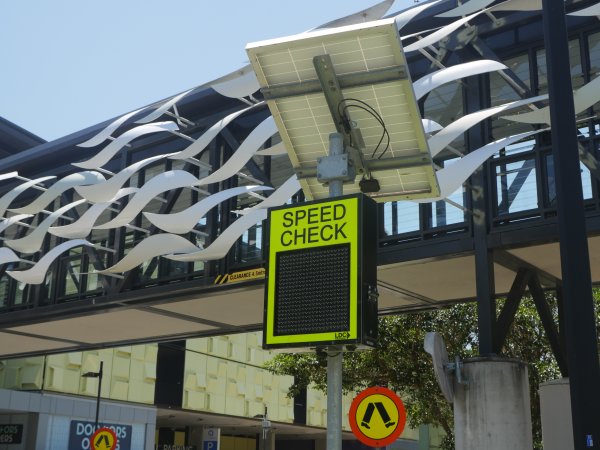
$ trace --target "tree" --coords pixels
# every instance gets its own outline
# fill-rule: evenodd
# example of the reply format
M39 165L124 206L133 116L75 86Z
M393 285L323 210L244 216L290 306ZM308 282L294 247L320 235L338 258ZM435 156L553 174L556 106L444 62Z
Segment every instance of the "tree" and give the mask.
M399 393L406 406L410 427L416 427L421 424L431 424L441 427L445 432L444 448L453 449L453 420L452 407L444 399L434 375L431 358L423 349L424 335L430 331L437 331L444 337L450 357L458 355L461 359L478 356L477 324L477 309L475 303L465 303L434 311L381 317L379 321L379 340L377 350L344 353L343 380L344 392L357 392L369 386L385 386ZM560 377L560 373L532 299L526 297L522 301L500 356L520 359L528 363L534 440L536 449L542 449L538 391L540 383ZM326 391L326 356L321 354L279 354L267 363L266 367L274 373L294 376L295 381L288 394L292 398L310 384L321 390ZM558 316L556 301L551 294L546 295L556 321ZM597 318L600 311L600 291L595 291ZM498 311L504 302L498 301Z

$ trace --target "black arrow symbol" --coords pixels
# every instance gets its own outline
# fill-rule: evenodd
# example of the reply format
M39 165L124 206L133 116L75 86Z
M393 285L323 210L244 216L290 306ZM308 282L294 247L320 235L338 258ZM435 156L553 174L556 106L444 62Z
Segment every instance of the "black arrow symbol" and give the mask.
M111 446L107 435L101 435L98 440L95 442L94 447L99 448L99 446L104 440L105 446L106 448L110 448Z

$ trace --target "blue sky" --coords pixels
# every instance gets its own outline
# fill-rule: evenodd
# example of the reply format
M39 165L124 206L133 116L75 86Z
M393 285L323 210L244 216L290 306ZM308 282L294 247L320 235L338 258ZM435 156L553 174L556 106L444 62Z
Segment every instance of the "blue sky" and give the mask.
M379 0L311 0L293 1L275 0L217 1L195 0L160 1L154 0L13 0L0 3L0 55L2 63L0 74L0 115L47 140L52 140L214 79L244 65L247 61L244 46L249 42L294 34L376 4ZM397 0L390 11L397 11L412 5L413 0Z

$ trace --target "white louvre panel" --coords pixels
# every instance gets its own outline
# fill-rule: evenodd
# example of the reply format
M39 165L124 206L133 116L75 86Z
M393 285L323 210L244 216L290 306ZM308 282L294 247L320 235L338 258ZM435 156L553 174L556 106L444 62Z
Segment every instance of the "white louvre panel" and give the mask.
M327 30L322 30L248 45L247 50L261 87L271 88L283 85L301 84L319 79L313 64L313 57L326 54L330 56L337 76L380 71L384 69L401 68L409 74L394 20L390 19ZM339 105L340 109L346 107L347 116L360 128L365 144L364 159L378 158L386 147L386 137L376 153L372 154L382 136L383 128L373 115L353 105L363 102L373 108L382 118L390 137L390 144L382 159L422 155L428 163L419 166L400 169L382 170L372 174L381 184L381 191L374 195L377 200L383 201L436 196L438 189L433 166L409 76L403 79L342 89L345 102ZM337 130L323 92L318 92L274 99L268 102L285 146L296 169L316 166L317 158L328 155L328 136ZM300 180L306 195L311 199L328 198L328 189L314 178ZM344 193L359 192L358 176L354 185L345 185Z

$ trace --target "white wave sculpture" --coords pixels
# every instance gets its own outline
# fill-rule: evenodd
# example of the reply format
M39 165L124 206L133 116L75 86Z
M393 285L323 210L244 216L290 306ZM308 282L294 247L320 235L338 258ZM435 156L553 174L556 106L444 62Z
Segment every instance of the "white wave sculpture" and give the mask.
M21 258L12 250L8 248L4 247L0 247L0 265L9 263L13 262L17 262L21 261Z
M20 215L15 215L0 221L0 233L1 233L11 226L18 223L19 222L24 219L32 217L32 215L30 214L18 214Z
M574 92L573 98L574 104L575 114L578 114L591 107L600 100L600 75ZM523 123L538 124L550 124L550 111L549 106L547 106L536 110L525 113L508 116L501 116L502 119Z
M112 133L117 129L130 118L134 116L146 108L142 108L126 114L116 119L108 125L102 130L98 133L89 139L77 145L79 147L84 147L84 148L97 146L103 142L107 139L111 137Z
M64 192L77 186L86 185L92 185L106 180L103 175L94 171L85 171L68 175L57 181L31 203L21 208L11 208L10 211L16 214L35 214L43 210L52 202Z
M256 152L265 141L278 132L273 117L270 116L265 119L256 127L252 131L240 145L238 149L233 154L220 168L206 177L200 180L199 185L204 185L219 182L232 176L239 172Z
M568 15L575 16L595 16L599 18L600 20L600 4L598 3L583 9L569 13Z
M158 108L142 118L135 121L135 123L140 124L145 124L157 119L161 116L172 107L180 100L195 89L190 89L171 98L167 100L160 104Z
M217 122L207 130L192 144L182 151L174 153L169 156L170 159L178 160L187 159L195 156L205 149L212 140L231 122L242 114L258 106L258 104L240 110L230 114Z
M444 168L436 171L436 174L440 188L440 195L434 198L414 200L414 202L421 203L426 203L438 201L448 197L461 187L471 174L489 158L503 148L525 138L540 132L542 129L530 132L522 133L517 135L506 137L488 144L478 149L471 152L457 161Z
M118 215L111 220L103 224L95 225L92 229L110 229L128 225L142 211L144 207L158 195L167 191L180 188L189 187L199 184L199 180L187 171L179 170L172 170L157 175L144 184Z
M505 65L497 61L489 60L478 60L448 67L426 75L413 83L414 90L417 101L428 93L444 84L470 76L501 70L508 69Z
M267 218L267 209L254 210L251 214L244 215L240 217L220 234L207 248L203 249L196 247L196 251L178 254L168 254L164 255L165 258L177 261L183 261L187 262L204 260L211 260L220 259L224 257L242 234L251 227Z
M145 261L154 257L170 253L188 253L198 251L198 247L183 237L173 234L155 234L143 240L133 248L116 264L103 270L97 272L101 274L106 273L120 273L128 271L140 265Z
M482 110L463 116L450 124L428 139L428 143L430 150L432 156L436 156L449 144L455 139L476 124L494 115L513 108L519 107L539 101L547 99L547 95L543 95L512 102L494 107Z
M63 214L69 210L85 202L85 200L79 200L68 204L54 211L50 214L40 223L35 227L34 231L22 238L11 240L5 240L4 243L8 246L22 253L29 254L34 253L41 249L42 244L50 226Z
M273 188L266 186L242 186L221 191L213 194L203 199L191 206L177 213L169 214L161 214L145 212L143 213L150 222L161 230L176 234L183 234L188 232L194 228L200 219L204 217L211 209L226 200L236 196L262 190L269 190Z
M71 239L85 238L89 235L95 223L102 213L114 202L125 196L131 195L139 191L139 188L127 187L119 190L115 196L107 202L97 203L94 204L83 213L79 219L72 223L63 226L51 227L48 230L49 233L62 238Z
M265 209L285 204L293 195L301 189L301 186L296 175L293 175L287 180L273 193L267 198L261 202L251 207L237 212L242 215L247 214L257 209Z
M39 284L43 283L47 272L50 266L54 261L58 257L65 252L75 247L82 246L93 246L92 244L85 240L78 239L65 242L53 248L47 253L30 269L21 271L6 271L7 274L17 281L29 284Z
M408 53L422 49L439 41L447 36L480 14L485 11L480 11L455 21L447 25L417 41L405 47L403 52Z
M441 2L441 0L435 0L437 1L428 2L405 10L395 16L395 21L397 29L400 30L414 18L423 11Z
M47 176L28 181L19 185L12 189L0 198L0 216L4 216L7 209L14 200L19 195L26 190L43 182L46 181L57 178L56 176Z
M489 5L496 0L471 0L461 4L458 7L437 15L434 17L445 18L461 17L475 12L481 10Z
M102 203L110 201L118 193L120 189L133 174L150 164L170 156L172 154L163 154L147 158L132 164L128 166L113 176L109 180L88 186L76 186L75 189L80 196L91 202L98 203Z
M77 167L85 169L97 169L103 166L120 150L133 140L142 136L154 133L179 130L177 124L171 121L166 121L143 125L130 129L111 142L102 150L88 160L71 164Z

